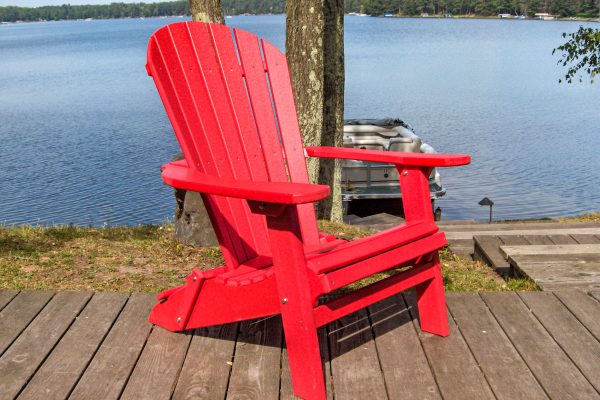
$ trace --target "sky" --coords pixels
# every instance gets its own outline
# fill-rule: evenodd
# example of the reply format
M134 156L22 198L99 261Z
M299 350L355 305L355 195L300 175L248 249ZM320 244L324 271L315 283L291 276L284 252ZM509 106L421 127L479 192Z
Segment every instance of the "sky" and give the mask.
M151 0L147 1L137 0L0 0L0 6L9 6L31 7L35 7L49 5L56 5L69 4L73 5L90 4L109 4L112 2L135 3L136 2L154 2L159 0ZM161 0L166 1L168 0Z

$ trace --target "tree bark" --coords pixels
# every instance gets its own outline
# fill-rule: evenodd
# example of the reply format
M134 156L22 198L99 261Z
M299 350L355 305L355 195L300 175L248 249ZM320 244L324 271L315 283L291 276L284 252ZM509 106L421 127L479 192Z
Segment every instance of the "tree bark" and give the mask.
M286 53L295 94L296 108L304 144L308 146L316 146L321 144L321 140L323 124L323 100L324 96L323 81L324 76L323 40L325 20L323 0L286 0ZM308 171L311 182L318 182L319 166L319 160L315 158L308 158Z
M299 122L305 145L341 146L343 141L344 61L343 34L343 0L287 0L286 5L286 50L294 90ZM341 221L342 217L341 192L340 180L341 176L340 161L322 160L311 158L307 163L310 181L332 186L332 196L316 205L318 218Z
M343 146L344 93L345 74L344 61L344 0L325 0L324 63L324 103L323 132L321 142L321 146L334 146L339 147ZM319 209L320 217L329 219L333 221L342 221L343 213L341 198L341 160L324 159L320 161L319 178L319 183L331 185L332 189L332 194L329 202L322 202Z
M225 24L224 16L221 4L221 0L189 0L190 10L191 10L192 20L210 23L214 23Z

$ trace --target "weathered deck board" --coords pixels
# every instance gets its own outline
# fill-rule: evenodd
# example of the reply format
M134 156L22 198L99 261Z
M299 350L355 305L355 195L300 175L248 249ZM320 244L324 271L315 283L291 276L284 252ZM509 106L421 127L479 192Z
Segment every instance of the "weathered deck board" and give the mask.
M600 237L598 234L594 235L574 234L570 235L580 244L599 244L600 242Z
M236 344L233 368L232 369L227 399L259 399L263 400L278 399L279 393L282 334L281 318L277 317L269 317L259 320L245 321L240 324L240 330Z
M111 330L96 353L92 361L82 376L69 398L74 399L114 399L119 398L150 332L153 327L146 321L152 305L156 302L154 296L147 294L135 294L130 297Z
M483 301L477 293L452 293L447 296L449 309L470 349L487 379L497 399L547 399L547 396L505 334Z
M238 323L199 329L194 334L173 396L175 400L192 399L224 399L227 392L227 386L232 365L236 339L239 327Z
M495 399L493 393L477 363L460 333L454 321L450 316L449 320L450 328L450 336L444 338L421 331L417 319L413 320L428 359L430 363L440 391L444 399ZM416 306L416 296L409 292L404 295L411 312L414 318L418 313Z
M175 381L183 364L191 338L190 331L174 336L171 332L159 327L154 327L149 337L140 357L120 398L126 400L166 400L170 399L175 387Z
M449 241L449 246L453 253L460 256L468 259L472 257L474 249L473 244L473 239L459 239L457 240L453 240Z
M38 292L22 292L12 299L12 301L6 305L0 313L0 325L2 328L0 331L0 355L2 355L7 348L30 323L50 300L54 294L53 292L40 291Z
M63 337L21 394L18 399L62 399L66 398L85 369L125 303L128 296L122 293L96 293L68 331Z
M587 235L596 235L600 234L600 227L595 227L583 228L580 227L576 228L566 228L544 229L524 229L520 230L514 229L490 230L464 231L455 231L445 232L446 236L448 240L465 239L469 239L475 236L486 235L490 235L499 236L504 235L506 236L515 234L516 235L530 235L535 236L557 234L569 234L578 235L582 234Z
M600 244L586 244L564 245L555 245L552 244L548 245L525 245L513 246L509 245L501 246L501 250L505 256L530 255L546 255L569 254L595 254L600 255Z
M496 236L476 236L473 238L474 242L474 260L483 262L489 265L500 274L507 275L510 273L510 266L508 262L499 251L499 247L505 244Z
M457 224L440 224L445 232L469 232L492 231L512 231L535 230L568 229L591 228L600 228L600 223L592 222L554 222L550 221L546 222L529 222L525 221L521 222L515 221L516 222L504 223L495 223Z
M16 290L3 290L5 291L0 291L0 311L9 303L10 303L15 296L20 292Z
M551 398L558 399L600 399L599 395L552 337L527 308L516 293L490 293L481 294L484 300L514 346L526 363L531 371Z
M369 313L374 334L376 347L386 384L388 394L391 399L442 399L412 321L411 315L401 295L397 295L369 307ZM408 364L405 360L412 360ZM411 387L410 392L405 389Z
M561 301L586 328L595 336L596 340L600 341L600 310L599 303L586 293L584 291L576 290L565 290L554 293Z
M521 275L530 277L545 290L572 288L582 288L587 289L600 288L600 244L553 244L549 245L501 246L500 251L507 259L512 269Z
M443 338L418 331L414 292L390 298L320 329L319 334L329 399L517 399L521 398L586 399L599 398L600 350L600 292L565 291L555 293L451 293L447 295L452 336ZM294 399L279 317L196 330L192 333L175 333L152 327L146 316L154 302L153 295L100 293L92 294L65 292L55 294L10 345L0 360L0 398L97 399L136 398L213 399ZM6 312L19 312L21 307L6 308L22 295L13 293L3 310L7 322L15 319ZM3 322L0 332L7 327Z
M521 297L533 313L554 339L569 356L572 361L595 389L600 392L600 349L600 343L569 311L551 292L532 292L530 293L520 293Z
M589 289L596 288L600 288L600 262L565 262L527 263L520 260L518 256L513 259L511 257L511 263L521 274L529 277L532 279L545 290L575 288Z
M555 243L547 236L549 235L524 235L524 238L528 241L530 245L552 245Z
M62 292L56 294L52 299L22 333L12 344L0 358L0 399L10 399L16 397L32 376L36 370L70 326L93 293Z
M381 372L377 352L366 310L361 310L329 324L329 343L331 355L331 365L334 391L337 397L342 399L349 398L355 398L359 399L370 398L385 399L387 397L384 379Z
M548 235L548 237L553 244L558 244L556 245L565 244L576 244L578 243L572 236L568 235Z

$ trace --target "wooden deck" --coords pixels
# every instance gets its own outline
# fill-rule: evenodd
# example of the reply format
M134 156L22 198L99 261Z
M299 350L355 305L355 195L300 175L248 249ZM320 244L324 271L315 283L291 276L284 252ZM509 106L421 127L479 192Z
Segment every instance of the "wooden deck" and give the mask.
M420 332L414 312L414 296L410 293L392 298L324 327L320 332L329 398L346 399L600 399L600 292L566 291L562 292L496 293L448 293L448 307L451 318L451 337L442 338ZM293 399L280 319L275 317L176 334L153 326L145 320L154 300L149 294L0 291L0 399L192 399Z
M498 243L514 245L523 244L563 244L560 237L568 237L575 243L583 242L600 237L600 223L577 222L567 223L548 221L544 222L518 222L485 224L481 223L471 224L451 224L439 223L445 233L452 251L457 254L467 257L472 256L477 260L478 254L477 244L473 238L500 238ZM490 250L498 246L491 241ZM500 252L496 251L495 255L500 255Z

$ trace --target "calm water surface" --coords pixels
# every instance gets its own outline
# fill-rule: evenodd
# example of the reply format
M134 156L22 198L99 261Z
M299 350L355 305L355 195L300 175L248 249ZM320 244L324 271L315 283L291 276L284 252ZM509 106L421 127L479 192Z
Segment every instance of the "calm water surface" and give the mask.
M485 195L495 200L495 217L503 219L571 215L600 209L600 85L556 83L562 73L550 51L562 42L561 32L577 30L578 22L426 19L389 19L350 17L346 19L346 117L353 118L398 116L410 123L421 137L439 151L472 153L472 166L441 170L448 196L439 201L446 218L487 218L487 211L476 203ZM151 79L144 74L145 48L149 36L162 25L181 19L123 20L58 22L0 25L0 138L3 148L1 162L0 223L73 224L86 225L160 223L172 217L174 206L171 189L160 182L160 166L179 150ZM227 24L247 29L284 48L284 16L234 17Z

